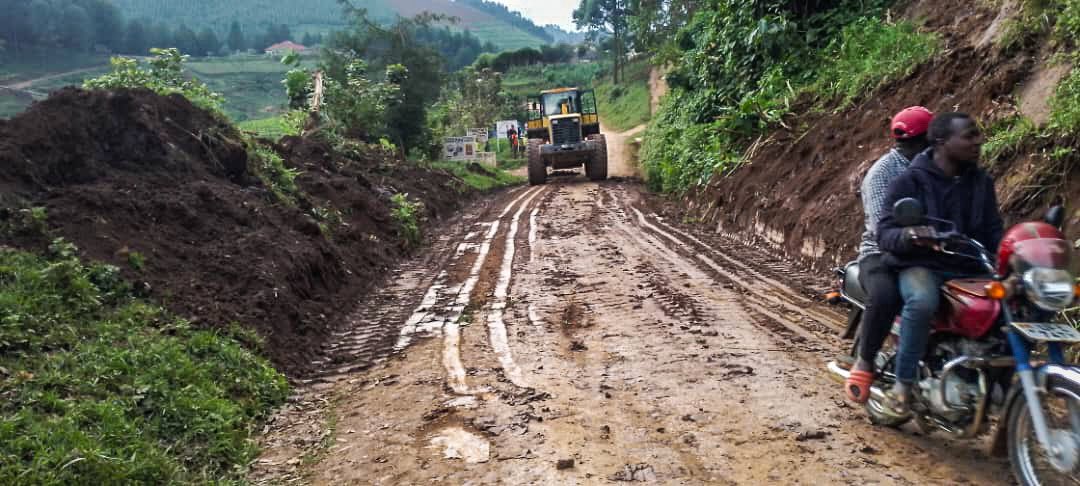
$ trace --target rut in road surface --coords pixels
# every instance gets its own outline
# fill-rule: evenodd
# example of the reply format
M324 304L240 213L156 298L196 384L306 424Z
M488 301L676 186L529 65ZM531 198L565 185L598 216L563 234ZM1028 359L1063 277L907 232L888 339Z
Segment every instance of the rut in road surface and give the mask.
M740 244L655 216L638 184L621 181L590 183L579 177L510 192L470 214L440 238L422 264L406 265L342 335L344 345L328 349L324 372L314 375L295 402L270 424L254 481L298 479L314 484L466 484L606 484L612 481L639 480L668 484L935 484L956 483L1001 484L1009 474L1003 462L985 456L981 443L952 441L869 426L861 411L848 407L822 370L825 362L845 348L836 336L843 317L784 284L791 279L778 261Z

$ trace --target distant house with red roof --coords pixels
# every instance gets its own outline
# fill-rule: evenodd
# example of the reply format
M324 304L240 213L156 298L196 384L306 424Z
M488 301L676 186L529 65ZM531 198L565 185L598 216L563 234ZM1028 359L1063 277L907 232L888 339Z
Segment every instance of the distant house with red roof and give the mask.
M300 54L306 53L309 49L307 47L290 41L283 41L266 48L264 52L273 55L283 55L288 53L291 51Z

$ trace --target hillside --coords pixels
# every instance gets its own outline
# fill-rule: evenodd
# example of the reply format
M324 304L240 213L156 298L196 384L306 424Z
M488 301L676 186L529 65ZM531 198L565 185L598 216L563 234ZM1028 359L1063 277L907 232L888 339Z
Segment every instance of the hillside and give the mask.
M898 22L910 22L919 36L947 49L932 48L902 62L892 74L860 84L866 88L846 90L843 79L809 86L770 130L754 134L753 144L734 155L716 149L728 142L707 141L698 143L721 155L700 173L669 155L685 147L678 133L662 131L669 118L658 118L646 142L654 144L645 161L656 187L683 195L676 213L733 237L770 246L821 271L855 257L863 225L859 183L872 163L891 146L886 127L892 114L905 106L923 105L937 112L960 111L971 113L983 123L987 137L982 163L997 180L997 195L1007 225L1041 215L1052 203L1068 205L1067 234L1074 235L1080 223L1076 202L1080 194L1076 140L1077 73L1059 50L1070 50L1068 34L1024 22L1041 14L1031 6L1015 10L1008 1L999 7L971 0L944 9L929 1L916 2L896 12ZM845 54L821 72L854 65L862 69L887 57L901 60L905 53L880 40L884 37L874 33ZM710 133L695 126L683 132L702 138ZM845 32L898 32L899 23L884 29ZM672 189L680 177L690 181L684 189ZM675 144L673 150L664 152L660 140ZM676 99L669 99L665 113L672 114ZM693 182L704 173L704 184ZM815 92L816 85L830 88ZM687 96L684 89L673 96ZM861 72L844 68L845 73Z
M345 22L338 0L308 0L301 9L292 0L238 0L231 2L219 2L215 0L112 0L130 18L144 18L176 24L183 23L196 28L209 27L219 32L226 32L232 20L239 20L248 34L262 32L269 25L286 24L298 36L308 32L326 32L340 27ZM489 41L504 49L514 49L553 42L552 38L543 29L523 19L506 14L505 8L477 1L469 2L457 2L449 0L359 0L351 2L355 7L367 9L372 18L387 22L398 16L410 17L425 11L459 18L458 28L470 30L483 41Z

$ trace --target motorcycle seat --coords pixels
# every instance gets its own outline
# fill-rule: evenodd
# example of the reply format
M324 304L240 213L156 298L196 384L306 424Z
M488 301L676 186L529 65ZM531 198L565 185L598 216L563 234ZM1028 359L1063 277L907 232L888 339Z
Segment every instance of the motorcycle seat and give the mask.
M867 296L865 290L862 286L859 277L859 266L857 261L851 261L844 267L843 288L843 293L846 297L859 303L860 305L866 302Z

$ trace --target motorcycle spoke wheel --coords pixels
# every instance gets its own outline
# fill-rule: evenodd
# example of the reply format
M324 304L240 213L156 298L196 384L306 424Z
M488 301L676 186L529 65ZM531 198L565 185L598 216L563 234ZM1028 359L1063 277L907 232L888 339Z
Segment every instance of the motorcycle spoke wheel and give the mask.
M1028 486L1080 486L1080 467L1074 467L1070 472L1063 472L1054 467L1048 453L1039 442L1034 429L1026 400L1022 406L1018 406L1010 420L1010 454L1014 469L1021 484ZM1080 430L1079 416L1080 405L1075 398L1066 394L1052 390L1041 396L1041 405L1052 435L1057 436L1073 436L1074 448L1080 445L1080 435L1075 431Z

